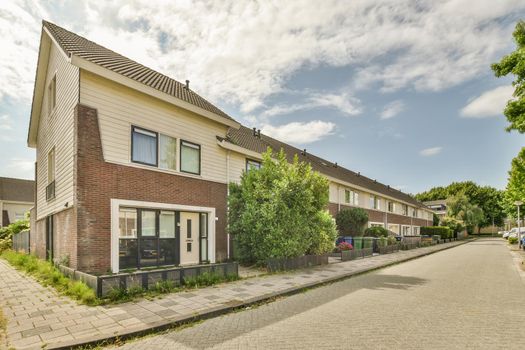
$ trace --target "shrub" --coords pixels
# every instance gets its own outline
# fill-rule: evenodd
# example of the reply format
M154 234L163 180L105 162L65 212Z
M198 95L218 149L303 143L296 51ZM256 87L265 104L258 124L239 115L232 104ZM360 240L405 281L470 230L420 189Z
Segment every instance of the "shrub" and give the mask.
M379 226L372 226L374 227L370 227L365 230L365 236L370 237L387 237L388 235L388 230L383 227Z
M430 226L426 227L421 227L420 230L420 234L423 235L430 235L428 236L438 235L443 239L452 238L453 234L452 230L448 227L444 226Z
M340 235L344 235L363 236L363 231L364 226L368 221L368 213L364 209L360 208L352 208L348 209L344 209L338 212L336 216L337 229Z
M450 228L452 232L450 238L465 229L463 222L455 218L447 216L444 217L440 219L440 227L444 226Z
M342 251L352 250L353 248L353 246L349 243L345 242L341 242L337 247L337 249L339 252Z
M509 244L517 244L518 242L518 238L516 237L510 237L508 240Z
M229 212L229 232L234 236L239 260L246 263L264 264L268 259L296 257L309 253L321 254L332 251L337 233L330 217L326 212L328 201L328 180L313 170L309 164L298 160L297 155L290 164L282 151L276 155L270 149L264 154L261 168L243 173L240 184L231 184L228 198Z

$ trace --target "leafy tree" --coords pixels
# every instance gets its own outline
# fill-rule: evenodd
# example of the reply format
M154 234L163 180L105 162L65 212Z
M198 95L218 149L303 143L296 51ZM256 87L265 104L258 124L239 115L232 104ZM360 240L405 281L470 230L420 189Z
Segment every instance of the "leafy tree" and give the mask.
M438 226L439 224L439 216L437 214L433 213L433 226Z
M336 216L336 221L338 230L340 235L349 235L362 236L364 227L368 220L368 213L364 209L360 208L351 208L347 209L344 209L338 212Z
M491 67L497 77L507 76L509 74L515 75L515 79L512 84L515 87L514 94L515 99L508 101L503 112L510 124L506 129L508 131L516 130L520 133L525 133L525 22L520 20L516 25L513 35L516 46L516 50L505 56L497 63L493 63Z
M470 203L477 206L483 210L484 215L483 219L479 224L478 228L489 226L494 222L496 226L502 226L506 215L504 205L504 192L489 186L480 186L471 181L465 181L463 182L454 182L445 187L435 187L427 191L416 195L416 199L423 201L427 201L445 199L461 194L465 195Z
M511 165L511 169L509 173L508 181L504 197L503 204L507 213L510 217L517 218L517 212L516 207L514 203L519 200L525 202L525 146L519 153L512 161Z
M457 234L465 229L463 222L455 218L448 216L446 216L440 219L440 226L444 226L450 228L454 235L454 237L457 237Z
M447 215L454 218L458 219L464 223L469 233L473 232L474 227L479 227L482 223L484 219L484 215L483 210L476 205L472 204L467 197L467 196L461 193L447 199Z
M289 164L283 151L275 155L270 148L263 156L261 169L248 171L242 175L240 184L230 184L229 205L229 231L237 242L238 256L241 261L262 264L271 258L294 257L310 253L320 254L332 251L337 233L332 219L326 210L328 202L328 179L313 171L309 163L299 162L297 155Z

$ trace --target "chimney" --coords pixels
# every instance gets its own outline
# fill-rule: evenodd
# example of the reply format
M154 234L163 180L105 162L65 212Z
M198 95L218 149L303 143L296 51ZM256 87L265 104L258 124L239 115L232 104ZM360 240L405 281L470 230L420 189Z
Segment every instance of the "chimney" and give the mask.
M190 81L188 80L186 80L186 82L185 89L189 91L189 85Z
M306 152L307 154L306 149L307 148L303 149L302 155L305 156L306 156Z
M260 138L261 138L261 131L259 128L257 131L257 137Z
M257 137L257 129L255 128L253 128L253 136Z
M357 176L360 176L360 172L359 173L358 171Z
M335 169L336 168L338 167L338 163L336 161L334 164Z

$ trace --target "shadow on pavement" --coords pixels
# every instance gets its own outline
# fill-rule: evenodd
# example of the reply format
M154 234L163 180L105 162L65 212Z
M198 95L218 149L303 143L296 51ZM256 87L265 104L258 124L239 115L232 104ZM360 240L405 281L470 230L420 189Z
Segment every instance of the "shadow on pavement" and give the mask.
M183 345L196 349L205 349L228 341L242 335L294 316L363 289L376 290L392 289L401 290L407 290L425 284L428 280L420 278L398 275L389 275L373 272L317 288L248 310L243 310L239 312L208 320L194 327L181 330L176 330L163 336L178 344ZM204 331L207 336L202 336Z

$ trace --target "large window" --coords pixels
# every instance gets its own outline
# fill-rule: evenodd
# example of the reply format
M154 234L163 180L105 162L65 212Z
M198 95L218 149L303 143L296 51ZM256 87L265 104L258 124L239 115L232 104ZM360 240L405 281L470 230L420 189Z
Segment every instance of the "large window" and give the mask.
M195 144L185 141L181 141L180 153L181 151L180 170L183 172L195 174L200 174L200 154L201 150L200 145Z
M176 217L177 213L173 211L153 210L129 208L120 208L119 213L119 266L120 270L124 269L177 264L178 248L176 238Z
M49 151L47 161L48 166L47 179L47 183L49 184L55 181L55 148L53 148Z
M388 211L391 212L395 212L395 203L391 201L389 201L388 204Z
M370 198L370 208L378 210L382 209L380 207L380 198L376 196L371 195Z
M402 214L408 216L408 205L404 204L402 206Z
M158 133L150 131L136 127L132 127L132 161L138 163L155 166L157 166L158 161L157 156L158 145L157 143Z
M345 189L345 203L346 203L357 206L358 204L358 193L353 190L351 190Z
M176 170L176 163L177 155L176 157L177 143L177 139L161 134L159 140L159 167L165 169Z
M253 169L257 170L261 168L261 162L254 160L250 159L246 159L246 171L249 171Z

